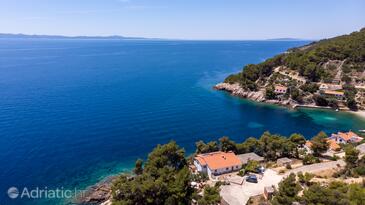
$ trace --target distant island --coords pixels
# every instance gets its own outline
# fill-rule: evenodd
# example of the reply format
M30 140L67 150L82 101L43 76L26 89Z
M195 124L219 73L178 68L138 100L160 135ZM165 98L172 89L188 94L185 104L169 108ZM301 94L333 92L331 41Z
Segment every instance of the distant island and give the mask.
M300 47L290 49L259 64L251 64L244 66L243 70L236 74L229 75L223 82L216 85L216 89L230 92L233 95L258 101L288 106L294 108L299 106L321 108L331 108L337 110L357 111L361 110L365 110L365 27L359 31L350 34L322 40Z
M14 34L4 33L0 33L0 39L46 39L88 39L92 40L93 39L98 40L96 39L104 40L102 39L111 40L143 40L148 38L138 37L126 37L117 35L107 36L73 36L53 35L38 35L18 34Z
M301 41L305 39L291 38L273 38L271 39L265 39L268 41Z

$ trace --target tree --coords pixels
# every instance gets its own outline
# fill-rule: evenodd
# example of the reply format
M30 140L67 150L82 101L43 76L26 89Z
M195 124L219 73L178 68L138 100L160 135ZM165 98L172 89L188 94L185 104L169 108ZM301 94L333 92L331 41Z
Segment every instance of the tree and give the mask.
M291 98L299 103L302 103L303 101L303 99L302 94L300 90L294 87L290 89L290 92Z
M270 87L266 88L265 94L265 98L268 99L276 99L276 92L275 94L274 89L271 85Z
M327 141L327 134L322 131L317 134L317 135L313 137L311 141L312 145L311 147L314 156L319 156L323 153L327 151L329 147L329 145Z
M220 190L219 186L211 186L207 185L204 189L203 197L202 198L198 200L198 205L216 205L220 204L221 199L220 194L219 195Z
M219 139L220 145L220 150L224 152L232 151L235 152L236 150L236 146L235 142L231 141L228 137L225 136Z
M357 166L357 162L359 159L359 150L355 149L352 145L350 145L345 148L345 157L346 167L349 171Z
M244 169L245 171L250 172L257 173L258 170L257 169L259 166L259 162L253 160L249 160L245 166Z
M112 187L113 205L137 205L172 204L189 204L191 201L193 192L193 188L190 186L191 182L191 174L188 168L186 160L184 156L185 152L173 141L164 145L158 145L149 155L144 167L142 174L132 177L126 175L122 175L113 183Z
M245 142L236 144L236 154L240 154L247 153L251 152L260 153L260 145L259 141L256 138L250 137L246 139Z
M304 174L301 172L300 171L297 175L299 179L299 182L304 185L308 185L307 186L311 185L311 181L314 177L314 175L307 172Z
M341 205L354 205L363 204L365 199L365 188L359 184L346 184L342 182L336 181L331 183L327 186L322 186L318 183L314 183L307 189L303 190L303 195L300 200L301 204L318 204Z
M135 167L133 171L136 175L141 175L143 172L143 161L142 159L138 159L135 163Z
M358 110L357 103L354 98L348 98L346 103L348 108L352 110L352 111L356 111Z
M279 183L279 187L278 191L274 197L273 198L271 202L274 205L292 205L292 203L298 200L298 197L297 196L300 190L301 190L301 186L296 182L296 178L295 174L291 173L290 175Z
M319 162L319 159L315 157L311 154L306 154L303 159L303 161L302 159L304 165L307 165L317 163Z
M352 80L348 75L344 74L343 75L341 79L341 81L348 83L350 83Z
M328 101L323 97L319 95L314 95L313 98L317 106L328 106Z
M218 145L216 141L212 141L206 144L201 140L197 142L196 143L196 152L197 154L213 152L218 151L219 149Z
M297 145L297 146L302 147L305 145L306 141L306 140L303 135L295 133L293 134L289 137L289 140Z
M315 93L319 88L320 87L316 84L318 83L307 83L303 85L300 87L304 92L306 92Z

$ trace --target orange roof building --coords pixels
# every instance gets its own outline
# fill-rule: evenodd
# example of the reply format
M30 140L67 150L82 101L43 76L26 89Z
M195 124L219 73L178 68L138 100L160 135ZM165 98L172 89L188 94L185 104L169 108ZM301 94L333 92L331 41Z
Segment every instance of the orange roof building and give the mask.
M224 152L218 151L220 152L215 152L197 155L194 159L194 164L199 172L203 172L208 174L209 176L214 175L219 175L225 173L227 173L241 169L242 165L242 163L238 157L232 152Z
M358 136L357 134L351 131L347 132L339 132L336 134L332 134L330 138L331 139L335 140L338 143L357 143L363 140L363 138Z
M327 141L329 145L329 149L333 151L338 151L342 148L341 147L336 141L332 139L328 139Z

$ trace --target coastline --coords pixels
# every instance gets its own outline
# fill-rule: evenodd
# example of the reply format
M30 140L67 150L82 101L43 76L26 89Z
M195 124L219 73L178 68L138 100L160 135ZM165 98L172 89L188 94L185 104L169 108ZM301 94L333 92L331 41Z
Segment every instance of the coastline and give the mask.
M356 111L345 111L348 112L357 116L363 119L365 119L365 110L360 110Z
M333 110L333 108L332 107L324 106L319 106L312 104L299 104L295 102L292 100L286 100L282 101L278 100L266 100L264 96L264 92L263 90L255 91L246 91L241 88L238 84L218 83L217 85L213 86L214 89L227 92L231 94L231 95L257 102L262 103L277 105L285 107L289 109L305 108L316 109L324 109ZM365 110L352 111L348 109L339 109L339 111L353 114L360 118L365 119Z

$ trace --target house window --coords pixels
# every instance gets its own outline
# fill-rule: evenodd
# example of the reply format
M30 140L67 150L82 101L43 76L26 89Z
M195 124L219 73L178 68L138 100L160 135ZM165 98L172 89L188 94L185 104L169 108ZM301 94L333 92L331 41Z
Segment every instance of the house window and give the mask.
M226 170L229 170L229 168L226 168Z

